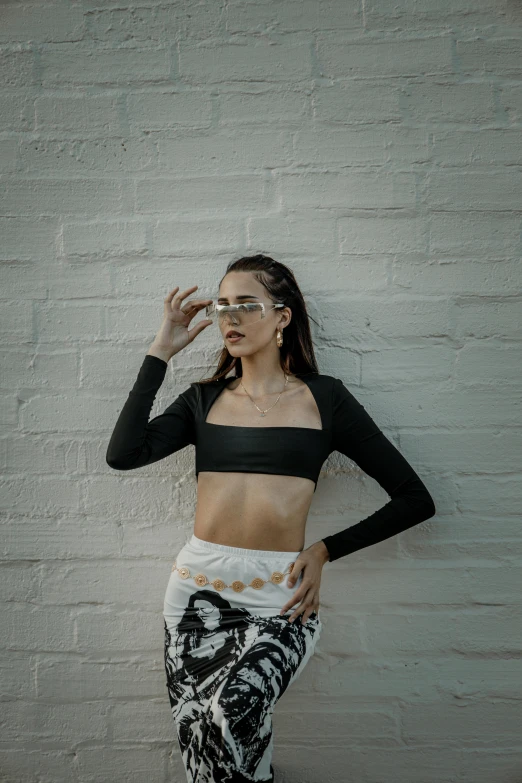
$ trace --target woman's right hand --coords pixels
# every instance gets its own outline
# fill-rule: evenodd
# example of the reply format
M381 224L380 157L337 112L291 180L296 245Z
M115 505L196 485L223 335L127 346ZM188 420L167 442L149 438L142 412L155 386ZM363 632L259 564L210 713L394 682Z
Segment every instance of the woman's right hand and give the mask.
M192 299L182 304L184 298L197 289L197 284L178 293L179 286L175 287L164 299L164 316L162 324L154 339L151 349L154 354L159 355L167 361L174 355L195 339L197 335L212 323L212 319L204 319L196 324L190 331L188 325L197 313L211 303L213 299Z

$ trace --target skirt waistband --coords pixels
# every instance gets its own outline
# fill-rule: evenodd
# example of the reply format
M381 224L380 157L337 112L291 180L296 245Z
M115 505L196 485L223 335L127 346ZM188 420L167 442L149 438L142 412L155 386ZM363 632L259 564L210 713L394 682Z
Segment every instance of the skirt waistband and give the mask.
M260 549L243 548L220 544L201 539L193 534L192 535L187 545L190 549L202 551L202 550L214 552L237 557L237 556L254 559L263 559L269 561L284 558L295 559L303 550L292 551L258 550Z

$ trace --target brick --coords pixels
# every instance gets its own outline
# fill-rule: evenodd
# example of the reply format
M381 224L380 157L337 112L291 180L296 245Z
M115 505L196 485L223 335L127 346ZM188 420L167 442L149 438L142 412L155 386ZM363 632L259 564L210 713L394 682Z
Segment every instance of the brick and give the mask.
M136 193L136 212L143 214L155 213L172 215L176 211L212 210L239 209L243 210L244 217L249 216L254 209L258 209L268 201L267 187L260 177L254 180L249 176L237 175L223 179L219 177L202 177L179 179L171 177L161 178L150 177L137 182Z
M522 162L520 151L522 144L522 130L500 129L481 129L480 133L462 130L458 131L434 132L433 137L433 158L436 163L448 166L452 165L465 166L471 163L478 166L487 165L516 165Z
M17 512L29 514L38 513L47 516L53 516L58 513L79 511L80 488L77 479L71 477L58 478L54 476L44 477L35 477L28 478L10 478L2 480L2 497L0 501L0 508L4 510L11 510L15 505Z
M176 39L183 27L186 12L182 4L162 5L157 4L140 7L122 7L92 10L89 14L89 36L93 41L118 42L156 42L161 41L169 43Z
M351 253L397 253L404 254L424 251L427 247L427 230L425 221L417 217L409 217L400 214L388 217L381 217L373 215L366 218L362 217L348 217L339 219L339 232L341 248L348 247Z
M156 156L154 149L149 139L106 138L99 140L46 140L22 141L20 145L20 158L22 169L29 174L38 173L58 176L63 175L78 176L87 175L93 172L103 173L126 173L147 171L155 168Z
M34 702L19 702L7 702L3 704L4 730L4 740L31 743L41 743L44 748L50 737L59 737L62 744L75 743L80 735L87 741L101 741L107 737L108 727L108 705L95 702L49 704L41 703L36 710Z
M163 700L154 702L133 701L129 698L128 702L117 704L111 716L113 736L116 742L128 741L143 742L171 742L173 728L170 722L165 720L165 708ZM137 709L139 709L142 722L136 724L135 715ZM158 675L158 681L164 680Z
M405 87L401 101L403 109L410 119L422 124L430 126L450 123L455 126L464 123L479 123L492 122L495 117L495 98L493 88L487 84L467 82L464 84L451 82L449 78L442 83L438 80L432 79L427 79L420 83L410 83ZM438 131L436 137L442 135L445 131ZM481 129L480 134L474 135L481 135L487 129ZM464 134L470 136L471 132Z
M8 49L0 49L0 70L2 74L2 89L14 87L30 87L34 82L33 78L34 62L34 52L28 49L23 50L19 48ZM14 14L18 10L18 6L13 6ZM5 2L2 7L5 9Z
M48 564L41 575L39 600L44 604L71 606L81 603L109 605L117 609L129 608L134 611L139 607L140 611L157 609L163 599L171 568L169 563L160 564L157 560L127 560L118 559L113 561L74 562L74 568L65 563Z
M381 126L374 127L370 125L361 129L353 128L345 128L338 130L322 129L318 132L305 130L297 132L295 142L295 157L302 164L318 166L322 164L335 164L340 167L355 166L382 166L391 162L397 168L408 164L425 162L429 159L430 153L425 131L410 128L390 129L383 130Z
M195 128L209 128L212 121L212 101L206 95L199 93L164 91L148 89L147 92L130 91L126 98L129 122L132 129L142 131L161 131L173 128L186 128L190 131Z
M75 761L71 754L66 753L63 749L50 750L46 748L44 753L41 748L34 750L24 747L24 742L18 742L18 746L24 749L16 749L3 748L0 752L0 767L8 783L25 783L29 780L37 780L39 776L45 775L51 780L73 780L75 773Z
M359 30L362 26L362 17L361 10L358 4L344 4L330 0L320 5L311 0L290 0L282 4L264 3L246 3L235 0L227 7L227 29L229 33L234 34L240 33L251 34L253 30L262 33L269 27L273 27L282 32L291 32L325 30Z
M18 167L18 141L14 138L5 138L0 140L0 174L5 173L13 173Z
M520 123L522 120L522 87L515 84L501 84L499 87L499 100L500 104L506 113L511 122L516 123Z
M180 45L179 73L182 79L188 83L218 83L224 80L235 82L253 81L261 79L265 82L292 82L310 78L312 64L309 42L274 44L261 39L254 46L250 43L219 44L194 46L184 42Z
M57 213L64 215L79 215L83 218L96 215L119 212L122 193L122 184L108 179L37 179L6 180L3 200L0 203L4 215L18 217L41 217L46 216L55 217Z
M90 747L86 746L78 748L75 755L77 775L81 778L99 778L116 779L120 776L128 783L139 783L145 779L150 783L164 783L165 777L164 767L166 763L164 758L165 752L160 748L151 747L148 743L137 748L131 747L121 748L112 744L106 744L103 749L103 762L100 761L100 752L99 747ZM164 721L172 723L172 717L168 709Z
M1 260L17 261L38 260L44 258L50 259L55 256L57 248L58 220L54 217L35 219L12 217L0 217L0 233L2 237L0 248ZM23 270L30 269L31 282L34 282L35 267L17 265L10 268L11 277L23 277ZM4 277L4 294L13 291L14 279L8 284ZM38 270L41 280L44 276L44 270ZM46 288L41 290L44 296L47 292ZM4 265L2 274L8 271ZM19 275L16 270L20 270Z
M96 638L97 650L115 653L119 656L127 655L127 664L118 672L118 658L108 669L99 683L88 673L92 667L86 661L79 672L83 678L83 686L89 698L98 698L109 695L121 697L126 695L135 698L139 696L161 696L163 682L158 683L156 676L145 661L141 662L136 659L137 654L151 651L156 654L163 644L163 615L159 601L157 611L139 609L102 611L97 607L83 607L77 611L75 620L77 647L80 652L88 655ZM71 670L77 667L76 661L65 661L64 666ZM139 670L141 677L135 677L135 670ZM56 677L57 668L55 667L51 677ZM128 685L132 682L135 690L130 690ZM165 574L165 589L169 577Z
M466 204L466 210L512 211L515 204L519 204L522 198L522 171L508 169L504 171L466 170L467 175L463 176L463 171L435 171L426 177L422 188L425 194L425 202L430 209L443 209L449 211L462 210L462 205Z
M487 337L508 337L512 339L519 339L522 334L522 323L520 301L516 300L494 301L476 301L472 298L467 301L464 299L455 303L452 316L454 323L455 336L460 339L470 337L480 338Z
M208 135L204 137L191 137L167 138L158 140L159 166L163 172L176 172L181 175L187 173L198 172L206 176L213 173L217 174L224 170L231 173L236 172L242 173L250 169L278 168L287 166L294 160L290 135L285 132L259 132L254 134L248 131L237 130L235 133L225 136L221 133ZM215 154L218 147L220 151L219 157Z
M252 126L258 129L260 117L271 117L271 121L284 124L304 123L311 117L311 99L305 88L289 87L285 85L271 85L269 89L261 85L256 89L255 84L250 84L243 89L219 94L218 99L221 126ZM178 101L194 99L190 94L176 96ZM203 109L207 106L202 97L197 96L198 105ZM176 115L176 124L183 124L183 116ZM190 119L192 112L192 104L188 112L183 113ZM196 118L195 125L201 125L202 118Z
M349 77L373 78L384 76L414 76L434 74L446 74L451 72L451 43L450 36L435 36L415 39L401 40L399 47L396 41L382 40L371 41L354 39L349 42L336 43L320 40L317 46L318 57L323 75L329 78L339 79Z
M84 35L84 15L81 7L72 6L65 2L56 2L26 6L20 3L4 3L2 10L2 25L0 29L0 42L51 42L60 43L68 41L79 41Z
M0 131L15 131L19 132L32 130L34 126L34 110L33 103L30 98L23 89L17 90L0 90L0 105L3 109L0 112Z
M42 606L14 604L3 608L3 626L9 639L9 645L11 649L28 651L41 655L48 652L63 652L75 650L74 627L70 608L52 606L48 607Z
M477 37L470 40L456 40L456 53L460 70L463 74L486 73L505 77L520 76L522 69L522 41L517 38L502 37L487 39Z
M230 246L241 247L244 234L242 227L238 222L233 220L197 219L159 219L155 221L152 231L154 256L191 256L194 251L194 238L197 237L199 251L211 254L226 252L226 245ZM208 273L208 269L202 263L197 273ZM182 270L181 263L177 261L177 270ZM168 269L173 269L169 264ZM195 269L193 264L190 269Z
M453 256L470 256L474 258L500 258L508 256L514 257L518 251L522 221L519 216L508 213L482 212L456 213L431 211L429 218L429 237L430 251L439 256L444 253Z
M68 222L64 225L63 236L64 255L69 258L76 257L83 257L101 259L112 257L135 255L140 256L145 254L148 250L147 227L145 223L129 220L107 222L103 221L95 221L91 223L77 223ZM106 285L109 274L109 269L104 269L102 274L103 281ZM92 281L92 267L88 266L89 274ZM75 265L72 270L77 271L78 267Z
M76 94L72 92L64 95L59 94L44 95L37 97L34 103L36 128L39 132L52 133L69 133L80 134L82 139L88 134L97 133L109 135L121 133L123 129L120 113L120 104L123 100L117 95L102 95Z
M510 296L516 289L520 275L520 263L516 261L475 261L452 258L435 259L426 264L425 256L419 259L403 257L393 262L391 278L394 285L401 291L408 291L415 295L444 296L450 289L454 295L485 296L489 295Z
M87 526L83 517L68 514L64 519L50 519L37 515L33 518L20 516L2 525L3 540L1 550L5 559L10 560L28 559L27 560L86 558L117 557L121 550L117 526L106 519L98 520L90 516Z
M520 384L520 368L522 364L522 347L498 345L494 346L484 346L467 344L462 347L456 358L454 378L457 383L469 385L482 384L487 385L501 377L503 384Z
M40 56L41 77L43 86L48 87L56 85L106 84L117 85L161 82L168 79L170 70L168 51L166 47L155 48L99 47L80 47L76 44L71 46L64 44L59 47L43 49Z
M402 83L389 79L381 80L376 76L371 83L371 90L372 100L368 100L368 84L366 80L342 80L322 85L321 90L314 93L312 98L314 113L324 121L345 125L360 123L365 125L369 122L376 122L381 124L385 122L397 122L401 120L403 115L402 109L403 95Z
M87 700L94 701L123 700L136 719L136 711L140 716L139 721L135 721L135 730L143 730L143 718L148 709L146 699L157 699L151 706L156 706L164 717L164 698L167 693L165 677L159 666L153 672L147 662L121 659L126 655L135 659L139 649L140 637L145 638L145 628L136 628L136 636L121 636L118 651L118 660L105 661L102 666L98 661L91 661L80 656L68 659L63 656L60 660L50 656L38 665L38 697L43 701L69 701L79 704ZM162 627L158 622L156 646L155 653L160 652L163 642ZM93 628L87 651L91 652L93 640L98 641L99 633L98 628ZM154 647L154 636L149 636L149 647ZM100 654L104 648L100 643L96 645ZM137 708L136 702L139 698L141 707ZM114 720L114 711L111 716L111 725ZM129 727L129 735L133 731ZM165 721L167 728L169 723Z
M59 301L47 303L39 303L36 308L35 319L40 340L52 343L68 342L72 340L89 342L101 337L103 318L103 306L95 304L86 304L82 302L72 303Z
M413 176L407 173L355 172L348 174L344 173L322 173L282 174L279 182L282 204L289 209L314 209L319 198L322 208L340 208L344 209L413 208L415 204L415 182Z
M440 28L442 18L448 23L467 25L486 23L491 20L491 6L488 0L443 0L435 6L427 0L404 0L399 5L393 0L370 0L365 7L365 29L380 31L390 29L394 31L414 28L421 29Z

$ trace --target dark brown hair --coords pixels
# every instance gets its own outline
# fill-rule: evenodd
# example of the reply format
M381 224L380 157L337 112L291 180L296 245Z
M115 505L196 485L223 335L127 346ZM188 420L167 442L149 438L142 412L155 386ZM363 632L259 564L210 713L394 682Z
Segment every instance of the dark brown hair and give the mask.
M303 296L291 269L285 265L266 255L259 254L252 256L245 256L229 263L224 276L230 272L237 271L252 272L257 280L263 284L274 303L281 302L288 306L292 312L291 322L283 329L283 344L280 350L281 368L288 374L319 373L318 366L315 357L309 322L309 316ZM223 378L234 368L236 378L242 376L242 363L240 357L233 357L224 344L220 352L217 367L211 377L200 380L200 384Z

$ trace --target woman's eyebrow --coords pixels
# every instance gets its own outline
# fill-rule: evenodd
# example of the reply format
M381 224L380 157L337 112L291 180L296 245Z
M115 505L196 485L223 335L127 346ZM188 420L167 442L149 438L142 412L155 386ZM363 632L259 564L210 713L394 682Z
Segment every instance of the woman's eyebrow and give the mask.
M244 299L251 298L258 299L260 298L254 295L239 295L235 298L240 299ZM221 297L219 298L218 299L218 303L227 302L229 300L225 297Z

